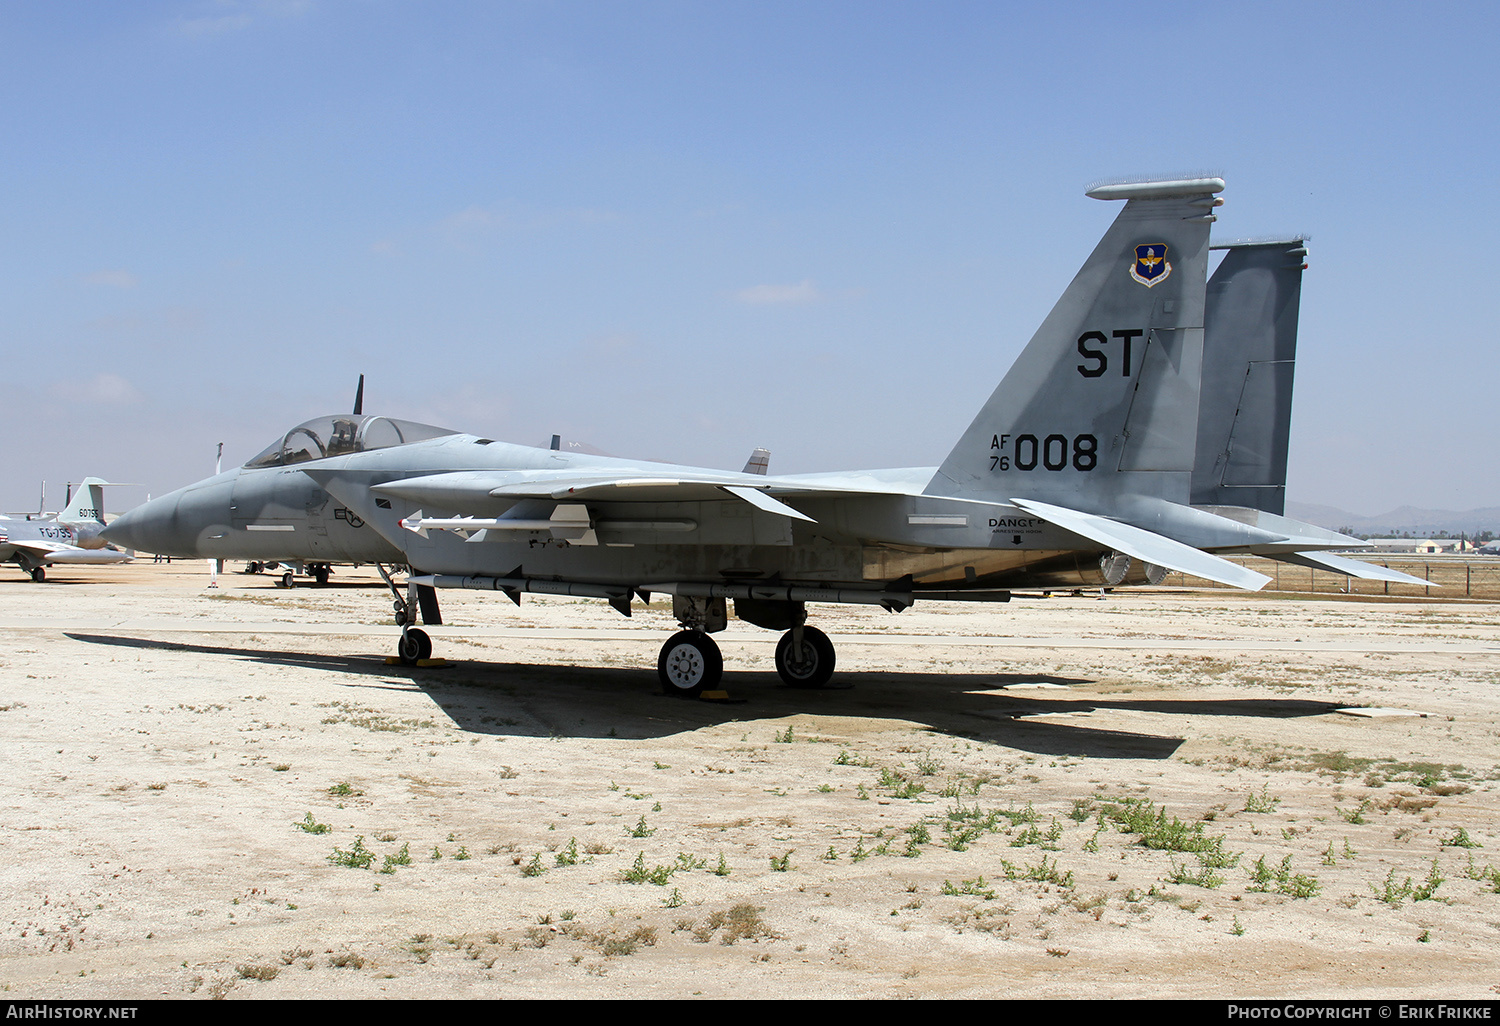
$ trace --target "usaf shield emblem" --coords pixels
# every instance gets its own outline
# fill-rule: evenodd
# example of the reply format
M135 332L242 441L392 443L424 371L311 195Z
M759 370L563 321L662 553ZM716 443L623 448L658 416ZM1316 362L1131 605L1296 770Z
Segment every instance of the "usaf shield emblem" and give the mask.
M1167 279L1172 271L1171 264L1166 261L1167 245L1159 243L1135 246L1135 259L1130 270L1131 277L1139 283L1149 288Z

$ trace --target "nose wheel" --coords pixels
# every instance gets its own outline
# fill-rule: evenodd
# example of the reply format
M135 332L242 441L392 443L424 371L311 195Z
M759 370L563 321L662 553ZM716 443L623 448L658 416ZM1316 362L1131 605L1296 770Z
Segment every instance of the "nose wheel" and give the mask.
M778 643L775 654L775 665L779 676L788 686L796 688L819 688L828 682L835 669L836 656L833 644L825 634L816 628L804 626L785 632Z
M669 638L662 648L658 662L658 674L664 694L687 698L698 697L705 690L716 688L722 678L723 660L720 650L709 634L696 630L683 630Z
M398 656L404 665L416 665L419 661L430 659L432 654L432 643L428 634L419 628L410 627L403 630L398 646Z

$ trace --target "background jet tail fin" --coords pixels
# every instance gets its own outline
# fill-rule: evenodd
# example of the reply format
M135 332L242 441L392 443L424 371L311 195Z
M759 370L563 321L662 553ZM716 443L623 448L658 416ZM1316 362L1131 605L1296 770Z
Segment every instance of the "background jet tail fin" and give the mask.
M1212 247L1230 250L1206 287L1204 352L1195 462L1191 482L1192 505L1242 506L1278 515L1284 512L1289 432L1302 274L1307 251L1303 237L1270 240L1249 240Z
M68 505L58 516L58 520L65 523L95 522L102 525L104 521L104 506L103 489L109 483L99 478L89 477L83 480L73 494Z
M1122 494L1144 494L1185 503L1193 464L1201 369L1209 229L1223 184L1217 177L1176 181L1111 185L1090 190L1090 197L1128 201L1083 266L926 488L928 494L992 499L1020 495L1088 506Z

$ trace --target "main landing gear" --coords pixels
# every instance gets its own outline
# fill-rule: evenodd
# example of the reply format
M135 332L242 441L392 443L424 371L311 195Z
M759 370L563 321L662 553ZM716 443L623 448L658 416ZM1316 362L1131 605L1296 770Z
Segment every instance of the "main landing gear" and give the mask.
M727 627L726 600L674 596L674 614L683 628L664 643L658 661L658 675L664 694L692 699L717 688L722 678L723 658L719 648L710 635ZM775 664L778 675L790 688L820 688L830 680L837 660L833 643L819 628L805 626L805 605L800 602L756 602L736 600L736 614L743 620L765 628L786 630L776 646Z
M685 629L672 636L663 646L658 661L658 675L665 693L685 698L698 697L704 690L716 688L722 677L723 661L719 647L709 635L698 629Z
M312 577L319 586L327 586L331 573L331 566L326 563L295 564L271 562L249 561L244 571L247 574L259 574L279 567L283 569L279 586L286 588L294 588L296 581L296 573L300 571Z
M775 663L778 674L787 685L794 688L819 688L828 682L835 668L836 656L833 644L824 633L815 627L799 626L787 631L781 638L776 648Z
M44 567L38 566L28 571L30 577L33 582L39 583L44 582L46 576Z

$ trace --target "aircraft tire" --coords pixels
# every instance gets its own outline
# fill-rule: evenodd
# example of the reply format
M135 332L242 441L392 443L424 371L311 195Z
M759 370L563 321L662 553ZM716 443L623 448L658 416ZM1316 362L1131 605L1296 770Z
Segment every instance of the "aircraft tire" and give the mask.
M282 574L281 583L282 586L289 589L293 587L295 580L294 575L290 570Z
M312 572L314 579L319 586L326 586L330 576L330 568L324 564L314 568Z
M667 695L686 698L696 698L705 690L716 688L722 678L723 662L721 651L709 635L697 630L683 630L669 638L662 648L658 662L658 673L663 691Z
M259 562L253 561L247 564L245 571L246 574L260 574L263 569L263 565Z
M782 635L775 652L775 665L779 676L789 687L810 689L821 687L830 680L835 669L836 657L834 646L826 634L814 627L802 627L803 643L800 658L793 656L793 632L789 631Z
M404 630L398 643L398 656L404 665L415 665L421 660L430 659L432 652L432 643L428 633L418 628L409 628Z
M29 571L32 582L40 583L45 581L45 569L42 567L37 567Z

